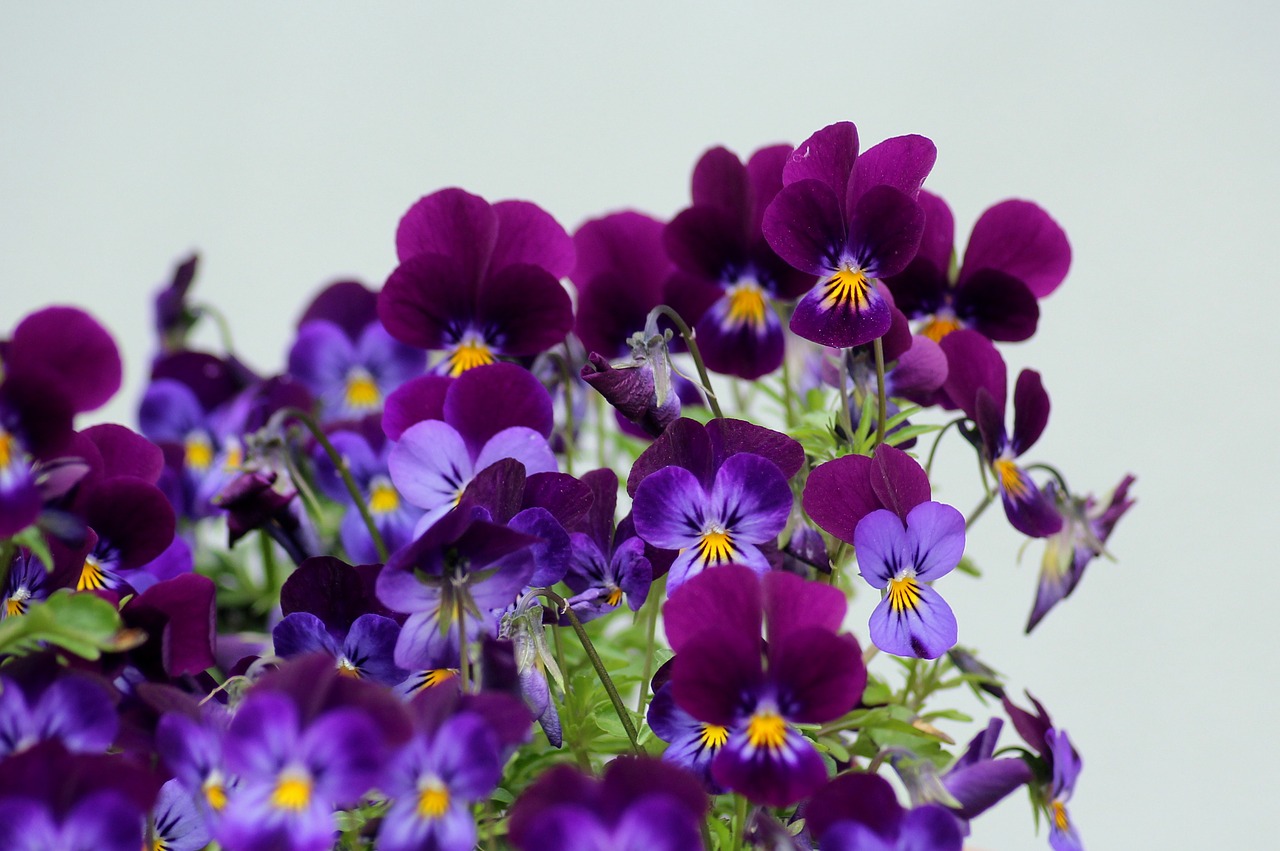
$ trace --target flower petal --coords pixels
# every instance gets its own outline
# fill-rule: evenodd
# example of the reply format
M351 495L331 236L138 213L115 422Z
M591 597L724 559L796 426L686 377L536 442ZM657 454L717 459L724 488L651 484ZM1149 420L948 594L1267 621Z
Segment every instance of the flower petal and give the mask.
M893 606L893 596L885 596L874 610L869 623L869 633L873 643L882 651L899 656L936 659L956 644L958 633L957 623L951 608L933 588L923 583L914 583L914 596L908 596L900 609Z

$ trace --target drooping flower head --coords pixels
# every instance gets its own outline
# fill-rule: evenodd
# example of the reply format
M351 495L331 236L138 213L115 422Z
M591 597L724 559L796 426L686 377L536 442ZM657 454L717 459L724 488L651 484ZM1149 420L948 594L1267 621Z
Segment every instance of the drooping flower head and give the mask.
M961 328L970 328L993 340L1015 342L1034 335L1040 313L1037 300L1051 294L1065 278L1071 262L1071 248L1061 227L1042 209L1029 201L1005 200L985 210L975 225L958 271L954 263L954 218L942 198L922 190L917 201L925 212L925 231L918 254L908 267L883 282L893 293L898 306L911 318L923 320L919 332L936 341Z
M421 198L407 212L397 228L396 245L400 264L392 273L378 299L378 317L394 338L413 347L446 352L440 370L454 376L502 357L529 357L561 342L574 325L570 297L558 281L574 268L573 242L554 218L535 205L521 200L492 203L455 187Z
M695 167L692 179L692 205L677 215L663 232L665 247L679 271L666 282L665 299L694 328L707 368L751 380L771 372L783 363L784 341L781 321L771 301L797 299L813 286L813 275L793 268L779 257L764 239L762 224L765 209L782 188L784 164L792 151L789 145L778 145L757 150L745 164L724 147L706 151Z
M864 344L884 335L890 324L890 306L878 288L878 280L901 272L916 254L924 228L924 214L915 199L936 158L936 151L931 141L917 135L891 138L860 154L856 126L842 121L818 131L796 148L783 167L783 187L765 212L762 231L772 249L795 268L821 279L797 304L789 326L796 334L823 345L840 348Z
M510 840L521 851L695 851L703 848L699 827L709 803L696 778L681 769L651 758L624 756L609 762L600 781L582 774L578 769L563 765L548 770L518 798L511 815Z
M748 568L733 564L697 575L675 593L664 607L666 633L676 656L672 664L671 683L676 704L699 721L732 731L710 765L715 782L767 806L787 806L815 792L828 778L821 756L793 724L824 723L845 714L858 702L867 681L858 643L848 634L838 634L847 603L838 589L774 570L761 577Z
M1055 726L1042 704L1028 693L1035 712L1021 709L1005 696L1002 703L1016 730L1038 756L1036 784L1033 788L1033 798L1049 818L1050 830L1050 844L1057 851L1082 851L1083 846L1074 823L1069 814L1066 805L1073 793L1075 785L1082 768L1082 761L1065 731Z
M355 281L342 281L331 285L319 294L300 320L297 337L289 353L289 372L303 383L320 404L322 422L350 421L381 413L386 396L402 383L422 373L427 362L424 352L393 339L378 320L376 309L377 294Z
M1050 499L1016 460L1038 440L1049 420L1050 402L1037 371L1024 370L1019 374L1013 395L1014 423L1012 437L1006 429L1007 369L1003 359L990 341L975 331L956 331L943 338L941 345L947 356L949 371L944 391L951 401L976 423L983 460L992 473L1009 521L1018 530L1031 537L1047 537L1062 528L1063 520Z

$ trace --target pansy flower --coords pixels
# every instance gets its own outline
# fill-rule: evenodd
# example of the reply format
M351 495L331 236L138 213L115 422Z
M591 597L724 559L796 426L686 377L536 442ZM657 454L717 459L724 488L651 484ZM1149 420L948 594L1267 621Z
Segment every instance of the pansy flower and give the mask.
M780 145L757 150L744 165L736 155L722 147L706 151L695 167L692 179L692 206L680 212L664 230L664 245L679 271L666 282L665 299L694 329L707 368L751 380L769 373L781 365L785 346L782 323L771 301L796 299L812 288L814 275L791 267L775 253L763 237L762 224L765 209L782 188L783 167L791 152L790 146Z
M937 157L931 141L919 136L893 137L860 154L856 126L844 121L819 130L794 150L782 169L783 186L765 212L761 230L774 251L795 268L820 279L797 304L789 326L800 336L829 347L844 348L868 343L884 334L890 326L890 305L878 288L878 280L901 272L916 254L924 228L924 214L914 199Z
M1024 370L1019 374L1013 395L1014 425L1012 437L1006 429L1006 404L1007 370L1003 359L990 341L975 331L956 331L943 338L941 345L948 358L949 371L943 392L976 424L983 461L992 473L1008 519L1015 528L1031 537L1046 537L1060 530L1064 521L1051 500L1016 461L1038 440L1049 420L1050 402L1037 371Z
M564 581L575 594L567 601L581 621L587 621L617 609L625 598L632 611L638 611L646 599L652 579L652 568L644 553L644 541L637 537L623 537L615 531L614 518L619 480L613 470L603 469L586 473L580 478L590 489L594 497L590 511L581 524L582 531L574 531L571 535L572 557Z
M900 806L890 784L876 774L849 773L836 778L815 795L805 808L806 826L811 835L817 838L823 851L961 851L964 835L957 819L941 806L929 804L905 810Z
M1028 693L1028 697L1034 707L1034 712L1022 709L1006 697L1003 700L1004 707L1018 733L1038 755L1039 782L1033 789L1033 798L1049 817L1051 846L1057 851L1082 851L1083 846L1075 825L1068 812L1067 806L1082 768L1082 761L1065 731L1055 727L1043 705Z
M676 704L699 721L732 731L710 764L713 780L764 806L784 807L814 793L827 779L825 764L814 747L793 725L820 724L838 718L854 707L866 686L866 672L857 642L849 634L838 634L847 605L839 589L774 570L761 577L747 567L731 565L697 575L674 593L664 607L666 634L676 655L672 664L671 683Z
M920 333L936 341L961 328L970 328L995 341L1021 341L1033 336L1040 315L1037 300L1051 294L1063 280L1071 264L1071 248L1061 227L1042 209L1029 201L1007 200L986 209L975 224L958 271L954 264L954 218L944 200L923 190L917 199L925 213L925 232L915 259L901 273L883 280L899 307L911 318L922 320Z
M519 851L692 851L704 848L699 829L709 801L695 778L681 769L652 758L623 756L608 763L600 780L585 776L575 767L563 765L549 769L520 796L511 813L510 840Z
M716 724L701 721L678 706L669 680L670 668L669 662L655 675L654 682L662 681L662 686L657 686L647 711L647 721L655 736L669 744L661 758L679 765L700 777L709 791L716 795L726 790L714 780L711 770L713 760L736 730Z
M422 393L436 394L435 383L409 383L391 401L383 425L397 442L387 459L391 480L406 500L425 511L414 530L418 536L455 507L475 475L499 460L510 457L522 463L527 474L557 470L556 460L546 439L553 429L551 400L540 382L526 370L512 364L497 364L469 371L448 385L433 403L440 416L403 427L404 409L418 406Z
M453 376L503 357L533 356L561 342L574 325L570 296L558 281L574 268L573 243L560 225L540 207L525 201L504 201L493 204L455 187L422 198L407 211L397 228L396 245L400 265L392 272L378 298L378 317L394 338L413 347L446 352L439 370Z
M143 851L198 851L208 846L212 839L212 834L195 802L178 780L172 778L162 786L156 803L147 822L147 834L144 838Z
M0 676L0 760L15 752L23 751L42 741L57 740L69 750L79 752L105 752L116 736L118 721L112 697L105 686L86 675L64 671L50 682L22 682L7 676Z
M386 396L402 383L422 373L426 365L425 353L392 338L378 320L376 310L377 295L353 280L334 283L319 294L299 323L298 334L288 356L289 372L304 384L320 404L322 422L350 421L381 412Z
M1053 606L1073 592L1081 580L1088 564L1105 552L1105 545L1116 524L1134 502L1127 494L1135 476L1127 475L1114 490L1104 506L1099 506L1092 495L1081 498L1059 493L1055 482L1046 484L1047 497L1057 505L1063 517L1063 528L1047 539L1039 576L1036 599L1026 627L1028 633L1038 624Z

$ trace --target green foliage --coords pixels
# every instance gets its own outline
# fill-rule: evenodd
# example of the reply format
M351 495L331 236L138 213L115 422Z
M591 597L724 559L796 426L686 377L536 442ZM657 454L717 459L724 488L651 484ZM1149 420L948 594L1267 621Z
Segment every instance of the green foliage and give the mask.
M44 601L32 604L25 614L0 620L0 655L20 656L36 651L43 645L54 645L84 659L97 660L103 652L120 652L138 646L146 637L134 631L123 630L119 613L112 604L92 594L76 593L68 589L60 589Z

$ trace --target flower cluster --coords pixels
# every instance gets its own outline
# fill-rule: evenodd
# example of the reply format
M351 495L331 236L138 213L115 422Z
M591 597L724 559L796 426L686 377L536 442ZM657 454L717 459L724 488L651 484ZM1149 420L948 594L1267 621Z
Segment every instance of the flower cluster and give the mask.
M199 258L184 258L155 298L156 350L134 428L76 423L119 390L122 364L112 336L81 309L59 305L23 317L0 344L0 847L34 848L465 851L469 849L929 849L958 851L973 819L1021 787L1047 821L1053 849L1083 847L1069 804L1083 761L1040 703L1022 710L963 638L966 622L942 595L978 572L965 548L969 527L998 499L1013 534L1045 541L1027 631L1074 591L1132 503L1130 475L1106 498L1070 490L1058 467L1027 457L1049 422L1049 397L1039 372L1023 369L1012 386L999 347L1034 335L1042 302L1064 281L1072 255L1063 229L1035 203L1006 200L983 212L957 265L951 209L924 186L936 157L932 141L910 134L863 148L851 122L741 158L721 147L694 164L688 205L667 221L633 210L592 218L571 234L538 205L443 189L412 203L394 235L398 263L377 289L349 279L325 286L303 310L279 373L252 368L233 352L193 349L190 332L214 311L192 300ZM953 425L978 459L971 488L981 499L969 516L934 498L932 458ZM965 719L947 700L963 686L1001 706L961 751L942 727ZM1025 744L998 749L1005 717Z

